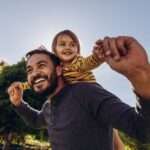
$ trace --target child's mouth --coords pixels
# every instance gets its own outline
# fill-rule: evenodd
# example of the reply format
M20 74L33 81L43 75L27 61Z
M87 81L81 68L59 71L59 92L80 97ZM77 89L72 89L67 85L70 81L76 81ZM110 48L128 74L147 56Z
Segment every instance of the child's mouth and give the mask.
M71 55L72 53L72 51L64 51L63 54L67 55Z

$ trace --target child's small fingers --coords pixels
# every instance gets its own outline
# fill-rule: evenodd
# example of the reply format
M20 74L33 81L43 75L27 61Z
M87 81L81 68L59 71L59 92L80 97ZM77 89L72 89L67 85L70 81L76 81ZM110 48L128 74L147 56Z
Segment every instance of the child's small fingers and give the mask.
M97 50L98 48L99 47L95 45L93 48L93 50Z
M103 40L100 39L95 42L98 46L99 45L103 44Z
M103 51L101 50L96 50L96 52L95 52L97 57L100 59L104 58L105 57Z
M93 53L96 55L98 55L99 52L98 49L93 49Z

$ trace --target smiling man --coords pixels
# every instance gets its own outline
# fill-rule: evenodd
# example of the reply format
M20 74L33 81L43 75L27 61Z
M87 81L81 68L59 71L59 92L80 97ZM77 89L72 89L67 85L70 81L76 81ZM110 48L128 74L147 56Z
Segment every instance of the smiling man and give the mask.
M127 49L128 53L124 56L121 56L117 53L119 61L115 61L110 57L105 56L108 63L114 70L121 73L129 79L133 85L136 91L140 96L139 101L141 105L137 112L135 109L123 103L114 95L104 89L99 85L95 83L79 83L70 85L66 85L63 80L60 63L57 57L51 53L43 49L35 49L27 54L27 61L26 65L28 82L35 92L41 94L45 94L48 96L48 100L43 105L42 109L39 111L34 109L23 100L23 91L21 87L21 83L19 82L12 83L8 90L11 102L14 106L19 115L23 118L26 123L35 128L46 128L48 131L51 144L53 150L113 150L112 139L112 128L116 128L121 130L129 135L142 141L147 143L150 139L149 133L150 133L150 81L150 68L144 48L134 39L129 37L121 37L123 38L107 39L110 43L115 40L120 42L116 42L116 48L114 51L114 45L109 44L109 50L113 53L120 49L120 46ZM106 52L108 49L104 47L104 51ZM106 38L103 43L106 44Z
M27 76L28 74L27 78L29 85L33 88L35 92L40 93L45 93L45 92L49 94L49 93L53 93L57 86L57 79L56 70L61 67L58 65L53 66L55 65L50 61L47 60L52 59L47 54L45 50L45 54L40 51L39 49L39 53L36 49L36 51L33 51L27 54L29 55L27 56L31 55L31 57L28 61L26 66ZM56 63L59 63L59 59L58 61L56 57L55 59ZM32 59L32 55L34 54L34 56Z

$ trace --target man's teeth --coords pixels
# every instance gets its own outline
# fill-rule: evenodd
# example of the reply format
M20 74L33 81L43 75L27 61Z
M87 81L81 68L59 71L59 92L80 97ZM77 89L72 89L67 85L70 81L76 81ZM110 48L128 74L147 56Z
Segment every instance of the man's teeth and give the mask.
M35 79L34 83L38 83L45 80L44 78L40 78L36 80Z

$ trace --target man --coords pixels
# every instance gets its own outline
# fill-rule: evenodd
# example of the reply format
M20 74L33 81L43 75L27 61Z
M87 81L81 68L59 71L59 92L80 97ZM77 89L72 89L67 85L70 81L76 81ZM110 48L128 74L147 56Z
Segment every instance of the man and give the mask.
M112 150L112 128L116 128L125 132L129 135L138 139L144 142L149 142L150 138L149 134L150 132L150 79L150 67L145 50L136 40L130 37L126 37L108 38L108 37L103 40L104 46L104 50L108 64L116 71L123 74L133 84L135 92L139 97L140 106L137 113L134 109L123 103L114 95L104 89L99 84L85 83L79 83L72 85L67 85L63 82L61 68L59 62L55 56L48 52L43 50L36 50L32 51L27 54L28 57L26 66L28 82L36 93L49 95L48 99L44 104L40 112L29 106L22 98L23 92L21 87L21 83L17 82L13 83L9 88L8 91L11 103L14 105L16 110L27 123L36 128L47 128L48 130L50 140L53 150ZM99 42L97 42L95 46L99 47ZM96 52L98 57L101 52Z

